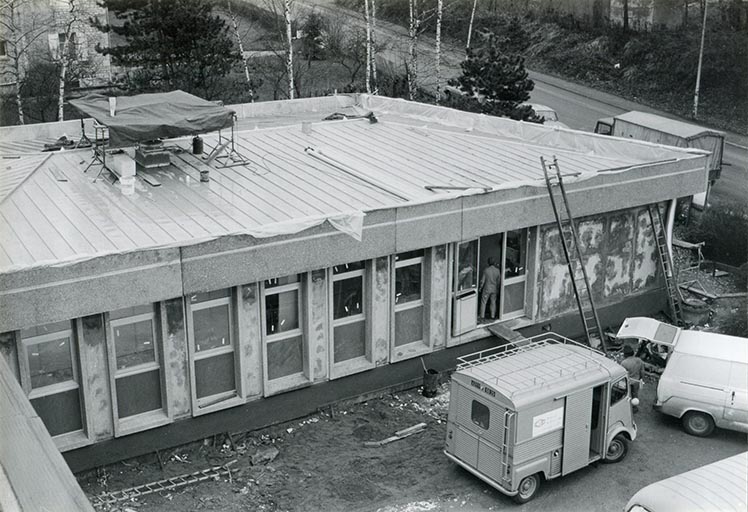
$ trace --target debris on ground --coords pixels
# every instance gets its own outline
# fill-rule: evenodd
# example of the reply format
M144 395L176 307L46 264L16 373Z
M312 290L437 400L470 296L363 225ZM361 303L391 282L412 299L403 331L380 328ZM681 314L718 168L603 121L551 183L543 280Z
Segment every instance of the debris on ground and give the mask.
M402 430L396 431L394 435L379 441L367 441L362 444L366 447L379 447L405 438L409 436L423 431L426 427L426 423L419 423L417 424Z

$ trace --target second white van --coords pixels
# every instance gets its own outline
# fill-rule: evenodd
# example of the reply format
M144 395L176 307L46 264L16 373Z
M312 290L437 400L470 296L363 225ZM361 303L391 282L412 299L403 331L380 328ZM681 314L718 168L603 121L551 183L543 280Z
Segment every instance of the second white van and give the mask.
M671 347L671 351L664 371L659 381L654 408L664 413L681 419L684 430L693 436L709 436L716 427L744 432L748 432L748 338L744 338L700 331L686 330L645 317L634 317L625 320L617 335L618 338L636 338Z

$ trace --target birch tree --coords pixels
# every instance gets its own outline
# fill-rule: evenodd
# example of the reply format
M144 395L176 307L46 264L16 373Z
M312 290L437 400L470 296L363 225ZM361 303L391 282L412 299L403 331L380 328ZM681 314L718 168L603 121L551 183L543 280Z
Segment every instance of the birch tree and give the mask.
M472 33L473 29L475 16L477 5L477 0L474 0L471 12L470 20L469 22L467 35L466 46L466 60L467 58L467 51L470 49Z
M73 61L77 58L77 49L73 40L76 25L80 22L82 14L80 8L76 3L76 0L68 0L68 16L63 26L64 28L64 40L57 57L59 64L58 87L58 121L64 121L64 102L68 69Z
M20 13L30 2L26 0L4 0L0 9L0 28L6 43L6 57L10 60L10 65L3 68L2 75L3 81L14 83L14 91L17 107L17 113L20 124L25 124L26 116L24 110L24 101L21 92L26 76L30 61L29 54L36 43L48 30L51 24L51 18L48 13L34 8L26 9L22 21Z
M366 34L366 62L365 85L367 94L371 94L371 70L372 50L371 23L369 7L369 0L365 0L364 2Z
M232 24L232 29L237 42L242 63L250 101L254 101L254 82L251 77L247 60L245 56L243 43L241 35L239 31L237 14L232 9L231 0L227 0L227 12Z
M286 67L288 78L288 93L289 99L294 99L295 90L294 83L293 52L293 38L292 29L291 6L291 0L285 0L284 5L284 18L286 27L287 49Z
M408 34L409 40L409 59L406 66L407 70L407 76L409 97L410 101L415 99L417 88L417 42L420 20L418 12L417 0L409 0L409 30Z
M441 30L443 11L443 0L437 0L437 7L436 34L435 38L436 40L435 56L436 62L436 102L439 103L441 94Z
M376 55L377 51L376 38L376 0L371 0L371 28L372 26L371 35L371 64L372 80L374 88L374 94L378 94L377 69Z

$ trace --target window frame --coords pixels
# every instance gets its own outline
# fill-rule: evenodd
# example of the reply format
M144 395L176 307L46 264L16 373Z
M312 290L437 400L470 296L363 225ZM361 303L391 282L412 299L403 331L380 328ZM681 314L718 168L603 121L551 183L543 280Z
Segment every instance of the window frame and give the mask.
M311 381L309 365L307 326L308 315L306 311L308 302L307 294L311 272L288 275L265 279L259 282L261 301L261 328L263 385L266 396L306 384ZM270 344L296 337L301 337L302 359L302 371L270 380L269 376L268 349ZM268 334L267 329L267 296L276 295L290 291L297 291L297 304L298 326L292 330L285 331ZM266 283L275 279L281 279L293 275L299 276L297 280L289 283L268 287Z
M485 404L476 399L472 399L471 404L471 409L470 418L472 423L483 430L489 430L491 421L491 409ZM483 413L485 409L486 424L484 425L480 422L476 420L476 405L480 406L481 409L477 409L479 413Z
M330 305L329 314L330 335L329 352L330 378L334 379L369 369L373 366L370 327L370 286L369 281L371 273L371 260L362 260L356 263L364 263L362 268L341 272L336 274L332 266L329 271L330 279L328 300ZM363 355L339 362L335 362L335 328L356 323L363 321L365 341L364 339L365 350ZM360 313L336 319L335 314L335 302L334 288L335 282L350 279L355 277L360 277L362 305Z
M236 322L237 316L235 302L236 298L235 287L227 288L228 295L192 304L191 295L187 295L184 299L186 311L189 365L190 363L190 390L192 402L192 413L194 417L237 405L242 402L244 398L241 374L240 352L235 345L238 339ZM196 362L202 360L222 355L233 352L234 356L233 366L235 386L233 390L218 393L204 397L197 398L197 379L195 367ZM228 329L229 343L224 346L198 351L196 347L194 313L209 308L224 305L228 306Z
M424 294L425 290L424 276L425 272L425 263L426 259L424 250L424 254L420 256L415 257L404 260L398 260L396 254L395 257L393 288L393 304L395 313L415 308L421 306L425 306ZM397 302L397 295L395 287L397 280L397 270L401 268L416 265L420 265L420 284L419 299L399 304Z
M619 403L624 399L630 395L630 384L628 376L624 376L610 383L610 390L609 407L612 407ZM616 385L621 381L625 381L625 387L626 391L621 396L614 400L614 396L617 391Z
M420 356L431 351L433 342L430 335L430 322L429 317L430 299L427 295L431 289L431 283L427 282L431 275L429 267L431 263L433 246L419 249L404 251L391 255L390 276L390 303L389 308L390 320L389 331L390 341L389 346L391 363ZM397 271L402 268L419 264L420 270L420 290L419 299L397 304ZM419 308L421 308L421 338L397 345L397 314ZM402 259L401 255L419 251L422 254Z
M60 451L66 451L82 447L93 443L88 434L91 430L90 418L86 410L86 402L87 396L85 378L85 368L81 360L82 355L79 351L77 345L81 330L80 319L68 321L69 328L50 333L24 338L20 330L15 331L16 344L18 351L19 374L21 386L30 401L34 399L77 389L79 394L79 412L81 416L81 429L63 433L51 437ZM76 380L73 385L66 383L58 383L38 388L47 391L43 393L38 391L34 393L32 386L27 347L48 341L60 336L61 333L67 333L70 343L71 359L74 376Z
M161 314L160 304L153 304L150 312L112 319L108 311L105 318L109 368L109 372L114 430L115 438L163 425L172 421L172 416L169 406L163 355L162 351ZM119 400L117 394L117 380L152 371L159 371L161 409L157 409L119 418ZM114 329L123 325L132 324L150 319L153 338L154 361L139 364L129 368L119 369L117 362L117 350Z

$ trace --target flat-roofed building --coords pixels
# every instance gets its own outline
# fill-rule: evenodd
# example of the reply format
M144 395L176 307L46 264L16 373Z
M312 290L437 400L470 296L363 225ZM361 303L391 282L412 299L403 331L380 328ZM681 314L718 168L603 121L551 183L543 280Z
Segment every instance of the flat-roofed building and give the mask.
M647 207L705 191L707 153L489 117L389 98L352 95L232 106L238 117L233 158L204 158L228 133L204 135L205 156L193 154L192 137L164 141L169 165L138 170L133 191L93 164L91 148L43 153L41 140L79 131L79 121L2 129L0 179L0 349L60 449L76 469L193 439L210 432L254 428L314 411L322 404L420 377L422 356L432 365L453 366L454 354L472 351L491 336L486 326L495 323L530 335L545 327L572 336L583 332L540 161L556 157L565 173L569 202L577 220L592 288L604 326L666 307L667 298ZM490 257L501 270L496 319L479 319L478 285ZM132 148L125 148L118 158L132 158Z

